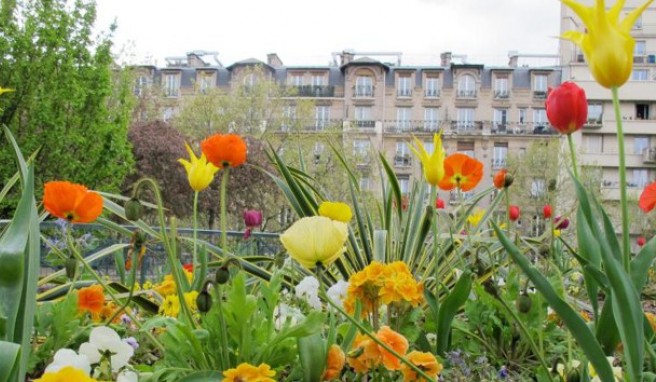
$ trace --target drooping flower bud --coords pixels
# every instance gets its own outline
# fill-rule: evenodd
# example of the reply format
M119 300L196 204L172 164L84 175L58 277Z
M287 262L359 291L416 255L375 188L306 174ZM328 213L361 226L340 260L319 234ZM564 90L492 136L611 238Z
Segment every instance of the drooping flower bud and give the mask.
M215 275L215 280L217 284L221 285L225 284L229 281L230 275L230 273L228 267L224 265L218 268Z
M529 295L525 292L522 292L518 297L516 301L516 306L519 312L523 313L527 313L531 310L532 306L532 301Z
M203 288L196 298L196 303L198 311L202 313L208 313L212 306L212 298L208 291L207 292L207 288Z
M127 220L133 221L137 221L142 217L143 213L143 207L140 201L135 197L133 197L126 202L124 207L125 211L125 216Z
M69 280L73 280L75 278L77 271L78 267L78 263L76 258L73 256L71 256L66 260L65 265L65 269L66 275Z

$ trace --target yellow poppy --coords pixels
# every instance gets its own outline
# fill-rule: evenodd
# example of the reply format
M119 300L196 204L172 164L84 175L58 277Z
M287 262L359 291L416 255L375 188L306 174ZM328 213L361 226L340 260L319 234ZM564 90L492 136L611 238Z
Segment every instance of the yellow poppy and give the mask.
M67 366L62 368L55 372L47 372L40 378L34 381L37 382L68 382L72 381L79 382L97 382L97 380L89 377L85 372L72 366Z
M190 186L195 191L199 192L205 189L210 185L214 178L215 173L220 169L213 164L209 163L204 153L198 159L188 144L184 144L190 156L190 161L183 159L179 159L178 162L182 164L185 168Z
M346 203L338 202L333 202L325 201L320 204L318 212L320 216L328 217L330 219L347 223L351 220L352 216L352 212L350 208Z
M418 158L421 161L423 169L424 177L428 183L436 187L445 175L444 163L445 153L442 145L441 136L441 131L434 134L433 145L434 148L431 154L427 152L422 142L418 138L414 137L416 148L412 145L409 146L412 151Z
M292 258L308 269L312 269L321 263L325 268L345 252L345 244L348 234L348 225L343 222L332 220L329 218L321 216L314 216L310 217L305 217L297 221L283 233L280 237L281 242Z
M562 38L572 41L582 49L588 63L589 68L597 82L606 88L619 87L629 79L632 71L633 57L635 41L630 34L631 29L642 12L654 1L650 0L629 12L623 20L619 20L620 13L623 9L625 1L619 0L606 12L604 0L595 0L595 5L589 7L572 0L562 0L563 4L572 9L584 23L586 28L586 32L574 31L568 31L563 34Z

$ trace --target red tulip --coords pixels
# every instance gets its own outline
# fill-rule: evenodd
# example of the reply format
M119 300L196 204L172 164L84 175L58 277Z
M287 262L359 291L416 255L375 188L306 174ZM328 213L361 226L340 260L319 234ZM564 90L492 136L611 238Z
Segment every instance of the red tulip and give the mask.
M444 209L445 207L445 201L442 199L438 197L436 200L436 208L439 209Z
M638 237L636 241L637 241L637 244L641 247L645 245L646 244L646 240L645 237L641 236L639 237Z
M653 182L645 187L639 198L639 207L646 213L651 211L656 205L656 182Z
M510 205L508 210L509 218L513 222L518 220L520 216L520 209L519 207L515 205Z
M573 82L567 81L554 89L549 89L545 104L547 117L552 126L562 134L570 134L580 129L587 122L588 108L588 104L584 90Z
M554 221L555 223L555 228L559 230L566 229L569 227L570 221L566 218L559 216L557 217L556 217Z
M552 214L552 207L548 204L543 207L543 215L545 219L547 219L551 218Z

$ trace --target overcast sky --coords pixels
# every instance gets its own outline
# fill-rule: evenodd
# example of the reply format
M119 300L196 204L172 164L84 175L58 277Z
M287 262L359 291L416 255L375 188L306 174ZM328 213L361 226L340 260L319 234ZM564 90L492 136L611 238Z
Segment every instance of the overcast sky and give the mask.
M97 28L105 31L115 18L119 27L115 34L116 52L124 51L122 62L143 63L151 56L151 63L164 66L164 57L181 56L192 50L215 51L224 66L251 57L265 61L267 53L277 53L285 65L326 65L331 59L331 53L349 49L359 52L403 52L403 64L439 64L439 53L447 51L466 56L471 63L506 64L509 51L536 54L557 54L560 2L555 0L334 0L326 1L294 0L97 0L98 10Z

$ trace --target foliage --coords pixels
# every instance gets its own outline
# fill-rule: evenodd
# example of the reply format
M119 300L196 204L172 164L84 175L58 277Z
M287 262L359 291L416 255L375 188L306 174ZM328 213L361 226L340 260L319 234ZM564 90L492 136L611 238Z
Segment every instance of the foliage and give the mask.
M84 184L88 187L115 191L133 164L127 138L127 128L132 104L129 83L123 73L113 67L111 33L95 37L92 32L95 16L95 3L88 1L69 2L64 0L30 0L22 2L3 2L1 12L3 16L0 20L0 50L4 53L0 64L0 83L16 90L1 97L0 106L5 111L0 118L0 124L8 125L23 150L30 153L39 149L36 184L40 186L45 180L66 179ZM11 174L12 152L8 145L0 147L0 174ZM1 215L7 215L7 209L3 208Z

